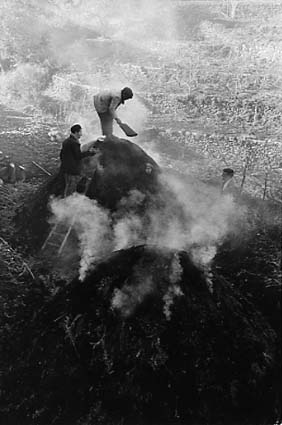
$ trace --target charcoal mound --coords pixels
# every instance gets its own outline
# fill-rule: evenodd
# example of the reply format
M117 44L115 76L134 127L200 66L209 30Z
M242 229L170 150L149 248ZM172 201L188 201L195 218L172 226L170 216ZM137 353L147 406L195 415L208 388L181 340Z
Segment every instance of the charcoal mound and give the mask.
M137 190L145 194L152 194L157 192L159 188L158 177L160 169L153 159L137 145L127 140L112 136L103 141L98 141L92 144L101 150L100 167L95 166L91 157L84 158L83 163L83 174L91 180L86 194L89 198L97 200L100 205L113 211L117 208L119 201L132 190ZM41 246L47 235L49 230L48 219L50 215L48 204L51 196L62 197L64 189L64 179L60 169L57 174L50 178L31 195L25 201L18 210L16 215L17 243L22 246L26 246L31 251L36 251ZM84 193L83 180L79 186L79 191ZM146 173L146 167L149 163L151 167L151 173Z
M162 424L252 424L275 423L279 414L279 363L276 352L276 334L263 317L240 291L219 278L214 278L212 285L184 251L166 250L144 245L114 252L89 272L83 284L77 277L72 281L38 311L34 318L21 329L16 348L17 358L13 368L7 369L2 380L8 383L3 392L8 424L28 425L67 424Z
M137 145L125 139L120 139L114 136L108 137L104 142L97 141L94 145L100 148L102 155L100 161L102 167L97 169L91 181L87 194L92 199L96 199L102 206L112 210L116 209L120 200L133 190L137 190L143 193L154 193L159 188L157 179L160 169L154 160L143 150ZM91 158L85 161L85 173L89 175L89 167L91 175ZM146 164L150 164L152 168L151 173L146 173Z

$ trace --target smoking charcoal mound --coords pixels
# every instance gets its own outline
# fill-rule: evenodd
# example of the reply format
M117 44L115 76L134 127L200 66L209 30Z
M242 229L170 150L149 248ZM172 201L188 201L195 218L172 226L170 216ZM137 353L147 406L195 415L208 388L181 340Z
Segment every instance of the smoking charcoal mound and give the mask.
M98 146L101 152L100 161L101 167L96 168L91 157L87 157L83 159L83 174L89 178L90 182L86 195L92 199L96 199L100 205L112 211L116 209L119 202L122 198L128 195L129 191L137 190L145 194L148 193L155 194L159 189L158 181L157 177L160 172L159 167L151 157L137 145L127 140L111 136L102 142L98 141L92 144ZM16 237L18 242L26 247L31 251L37 251L42 244L50 229L48 221L50 214L48 204L51 196L62 197L64 189L64 179L60 169L57 174L49 179L19 207L16 217L17 236ZM145 170L148 163L152 165L152 170L151 174L147 174ZM85 188L83 179L78 188L83 194Z
M276 409L279 404L279 362L276 355L276 335L268 323L241 291L219 279L215 279L211 288L203 274L192 262L185 251L161 250L153 246L143 245L115 252L89 272L84 282L76 278L37 310L32 319L27 320L10 343L14 350L13 367L6 370L2 377L6 424L28 425L67 424L132 424L251 424L274 423L278 414Z
M116 209L119 202L122 198L128 195L129 191L133 190L137 190L144 193L154 193L159 189L157 177L160 172L159 168L155 161L141 148L137 145L125 139L121 139L114 136L106 138L104 142L97 141L94 145L100 149L102 155L100 160L101 168L95 171L87 192L87 196L98 201L100 205L112 211ZM91 157L85 160L85 173L91 176ZM146 173L146 164L152 165L152 172L149 174Z

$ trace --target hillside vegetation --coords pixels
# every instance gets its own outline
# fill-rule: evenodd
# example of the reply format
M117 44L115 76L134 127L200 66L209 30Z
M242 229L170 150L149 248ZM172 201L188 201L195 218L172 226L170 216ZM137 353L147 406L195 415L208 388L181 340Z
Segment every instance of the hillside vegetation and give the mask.
M110 1L29 2L23 1L1 2L2 30L5 35L1 41L1 56L2 72L0 77L1 97L3 102L26 110L50 116L55 126L81 120L88 136L99 133L98 123L93 115L92 96L97 88L127 84L133 87L136 97L133 107L125 110L124 115L140 132L152 128L164 143L157 146L160 152L166 154L165 142L178 143L181 153L178 158L182 171L189 160L181 158L185 153L185 149L191 147L200 154L202 166L199 175L205 173L214 179L227 164L235 169L239 185L260 197L281 201L281 147L279 131L281 127L281 95L282 5L278 2L251 2L230 0L200 3L191 1L173 2L156 0L152 3L123 1L123 8L118 8Z

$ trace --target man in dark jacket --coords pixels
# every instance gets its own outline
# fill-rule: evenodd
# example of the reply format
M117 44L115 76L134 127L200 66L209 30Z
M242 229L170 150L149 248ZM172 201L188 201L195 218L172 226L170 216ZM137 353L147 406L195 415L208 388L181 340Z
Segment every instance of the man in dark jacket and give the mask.
M92 147L89 151L81 152L80 144L79 140L82 135L82 130L81 125L77 124L71 127L71 133L69 137L62 143L62 147L60 153L61 165L61 169L64 175L65 183L64 197L68 196L75 192L79 181L81 178L81 167L82 169L81 159L85 157L95 155L95 151Z
M108 136L113 135L113 119L120 125L121 121L118 117L116 112L117 108L127 100L133 98L133 93L130 87L125 87L121 90L107 90L97 93L94 97L94 106L97 113L100 119L101 126L103 135Z

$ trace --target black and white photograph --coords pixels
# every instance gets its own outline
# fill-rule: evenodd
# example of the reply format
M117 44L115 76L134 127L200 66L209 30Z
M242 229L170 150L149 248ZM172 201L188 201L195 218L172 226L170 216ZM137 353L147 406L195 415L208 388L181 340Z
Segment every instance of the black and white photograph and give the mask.
M282 0L0 0L0 425L282 425L281 316L282 261Z

